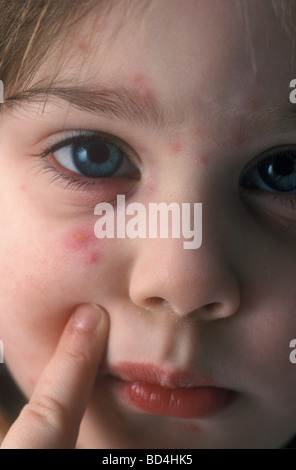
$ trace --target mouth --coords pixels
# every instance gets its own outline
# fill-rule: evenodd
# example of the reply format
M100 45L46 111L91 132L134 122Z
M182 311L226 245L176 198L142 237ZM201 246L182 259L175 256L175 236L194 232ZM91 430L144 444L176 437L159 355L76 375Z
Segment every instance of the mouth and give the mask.
M121 400L136 409L149 414L180 418L203 419L213 416L221 412L233 403L238 396L237 392L223 387L201 374L194 374L183 372L169 372L150 364L129 363L123 362L112 368L113 374L111 377L114 387L115 392Z

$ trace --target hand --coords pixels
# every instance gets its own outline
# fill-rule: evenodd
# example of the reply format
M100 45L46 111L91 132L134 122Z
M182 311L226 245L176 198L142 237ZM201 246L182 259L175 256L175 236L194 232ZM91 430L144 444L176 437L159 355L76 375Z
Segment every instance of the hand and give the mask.
M2 443L1 449L40 449L75 448L79 427L91 394L100 363L103 357L107 341L109 323L107 314L101 309L86 304L78 306L67 324L62 334L56 351L44 370L37 384L30 401L23 409L19 416L10 429Z

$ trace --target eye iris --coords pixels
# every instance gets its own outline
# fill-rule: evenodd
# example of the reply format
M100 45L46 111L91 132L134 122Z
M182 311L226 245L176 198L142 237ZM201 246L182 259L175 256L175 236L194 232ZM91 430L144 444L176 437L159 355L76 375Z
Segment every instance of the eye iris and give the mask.
M81 145L77 145L73 147L72 154L73 160L77 168L83 175L94 178L99 177L106 177L112 175L121 165L123 157L121 151L115 145L102 142L92 142Z
M277 155L270 158L261 163L258 168L258 171L263 181L271 188L276 191L283 191L290 192L296 189L296 155L294 155L294 152L286 152L286 153Z

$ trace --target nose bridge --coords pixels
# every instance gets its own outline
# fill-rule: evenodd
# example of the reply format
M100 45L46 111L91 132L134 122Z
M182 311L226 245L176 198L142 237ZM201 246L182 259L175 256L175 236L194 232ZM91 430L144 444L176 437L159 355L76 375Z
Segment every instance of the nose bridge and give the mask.
M138 240L138 248L130 279L130 298L136 304L145 308L165 308L180 315L188 315L194 312L208 312L207 318L219 318L231 315L237 311L240 301L240 296L238 280L232 268L232 259L231 234L225 223L221 223L221 214L227 209L220 195L213 192L210 169L196 165L192 171L192 159L184 154L184 158L161 173L162 177L160 188L156 196L168 205L175 204L181 215L179 223L177 219L172 220L167 238L161 238L159 232L157 238L149 237ZM176 176L176 167L180 164L178 173ZM173 235L174 227L177 232Z
M168 203L162 202L160 203L149 203L148 212L148 228L147 232L148 238L159 238L167 240L171 238L180 240L181 238L184 250L191 250L199 248L202 242L202 203L179 202L174 202ZM174 246L179 247L179 243L169 245L173 247Z

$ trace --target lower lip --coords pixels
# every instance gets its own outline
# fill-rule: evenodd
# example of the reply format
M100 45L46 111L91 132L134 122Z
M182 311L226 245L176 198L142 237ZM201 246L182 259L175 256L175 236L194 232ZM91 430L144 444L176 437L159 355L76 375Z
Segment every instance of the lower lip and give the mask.
M143 411L151 414L182 418L200 419L210 417L217 414L222 411L232 403L238 394L225 389L214 387L178 388L171 389L162 387L158 385L138 382L122 382L120 381L117 388L122 398L131 405Z

